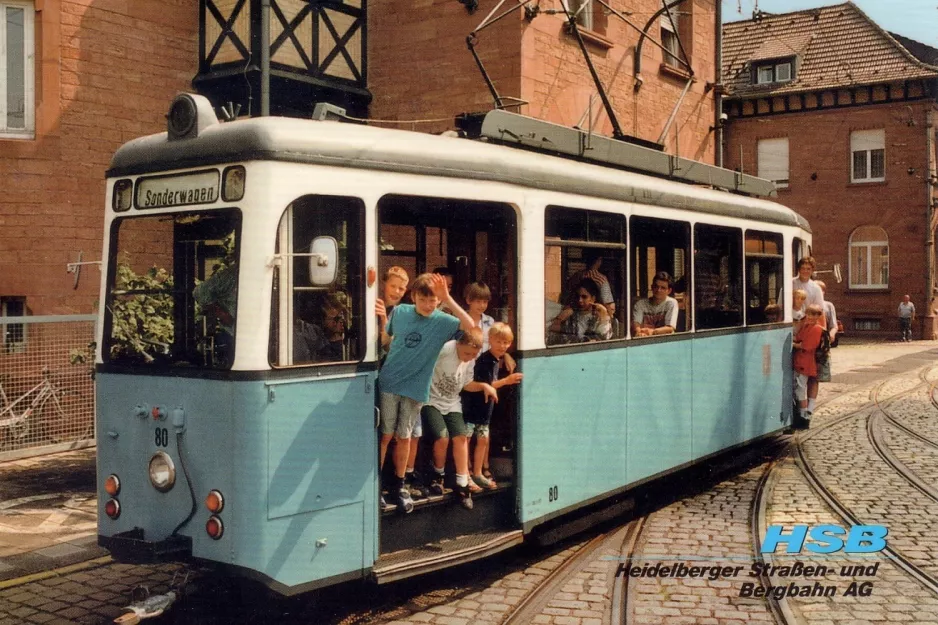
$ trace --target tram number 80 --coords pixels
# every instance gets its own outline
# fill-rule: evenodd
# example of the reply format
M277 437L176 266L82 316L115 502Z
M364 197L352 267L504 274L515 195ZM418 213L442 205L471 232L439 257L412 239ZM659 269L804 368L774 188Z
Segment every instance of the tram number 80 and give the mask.
M549 498L549 502L554 502L559 500L558 485L553 486L549 487L548 492Z
M168 430L165 428L155 428L155 445L158 447L167 447L169 442Z

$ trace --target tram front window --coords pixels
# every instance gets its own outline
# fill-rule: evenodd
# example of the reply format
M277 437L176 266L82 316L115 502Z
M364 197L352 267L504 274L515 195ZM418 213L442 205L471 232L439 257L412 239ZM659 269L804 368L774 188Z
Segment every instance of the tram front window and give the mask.
M112 226L109 285L107 294L104 357L111 363L156 366L180 366L230 368L234 358L235 323L238 289L238 266L241 213L236 209L126 218L116 221Z

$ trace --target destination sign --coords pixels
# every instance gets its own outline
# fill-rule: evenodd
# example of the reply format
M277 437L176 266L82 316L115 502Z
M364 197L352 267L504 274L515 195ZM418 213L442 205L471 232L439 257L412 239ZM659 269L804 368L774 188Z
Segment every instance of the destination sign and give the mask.
M138 179L136 188L135 201L137 208L146 209L212 203L218 199L219 176L218 170L206 170L192 173L168 176L150 177Z

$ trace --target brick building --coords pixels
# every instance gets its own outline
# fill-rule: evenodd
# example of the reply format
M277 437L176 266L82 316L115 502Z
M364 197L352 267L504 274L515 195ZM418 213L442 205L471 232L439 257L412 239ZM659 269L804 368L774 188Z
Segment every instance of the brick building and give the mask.
M585 44L607 91L623 134L663 144L669 152L707 162L714 162L714 144L710 129L714 124L714 93L718 8L715 0L687 0L673 8L672 20L660 13L661 1L607 2L633 25L610 12L597 0L572 0L567 3L575 10L586 4L578 16L583 28ZM432 132L452 127L448 120L460 112L489 110L494 101L467 46L466 39L498 3L484 0L473 15L456 0L429 0L422 2L372 0L369 4L369 87L374 96L370 112L374 119L441 120L414 128ZM580 49L563 14L548 12L561 7L560 0L540 3L540 11L517 11L477 33L476 49L500 96L524 103L509 110L565 125L586 128L592 98L593 128L601 134L612 135L612 127L599 98ZM661 135L677 102L681 102L667 135ZM692 73L695 78L682 100L681 95ZM648 37L641 38L641 29L647 29ZM676 56L663 52L667 46Z
M20 105L0 109L0 290L5 312L35 314L90 313L97 298L100 273L95 267L84 267L76 289L74 276L66 274L66 264L77 261L80 252L84 261L100 260L105 170L115 149L134 137L162 130L166 103L179 91L187 88L197 65L198 8L186 0L126 3L109 0L0 0L9 39L3 53L11 60L0 80L11 96L19 95ZM17 64L21 72L9 71Z
M114 149L131 138L163 130L166 105L177 92L196 88L220 107L229 101L241 107L241 115L259 113L260 0L173 0L126 2L115 0L0 0L5 32L0 86L7 95L0 105L0 294L4 314L42 315L93 312L101 272L85 266L77 283L66 271L66 263L101 259L103 176ZM271 113L307 116L316 100L328 100L371 118L448 120L413 128L430 132L451 128L454 114L492 108L492 97L466 45L466 37L498 3L483 0L474 14L466 10L476 2L451 0L345 0L270 0ZM684 0L669 16L660 14L657 0L630 3L621 20L595 0L575 0L586 46L607 89L624 134L663 144L667 150L703 161L713 161L714 94L718 6L714 0ZM592 104L594 130L607 135L611 128L578 46L560 14L548 12L561 4L540 2L540 13L518 10L479 33L477 50L500 94L523 100L520 112L561 123L589 125L584 116Z
M904 294L910 294L923 323L915 329L923 338L932 338L935 332L931 295L936 287L934 246L936 162L935 129L938 88L938 50L882 30L852 3L776 15L760 14L750 20L731 23L724 26L723 73L727 92L723 110L730 116L726 126L726 166L775 180L779 187L778 201L803 214L812 225L818 270L830 271L836 263L843 267L843 283L836 284L830 272L821 275L849 333L877 332L897 335L896 307Z

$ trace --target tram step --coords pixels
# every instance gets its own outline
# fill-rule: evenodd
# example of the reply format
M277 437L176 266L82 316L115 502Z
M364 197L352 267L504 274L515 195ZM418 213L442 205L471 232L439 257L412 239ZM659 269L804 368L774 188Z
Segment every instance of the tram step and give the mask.
M382 554L420 547L426 543L449 539L457 535L465 535L488 530L501 530L512 526L514 519L514 488L510 482L499 482L498 489L485 491L473 495L473 510L467 510L460 505L458 495L454 492L415 501L414 512L405 515L398 512L395 505L380 514L381 527L380 542Z
M492 555L521 543L524 535L520 529L509 531L484 531L442 540L413 548L382 555L373 569L373 575L379 584L387 583L413 576L424 574L465 563Z

